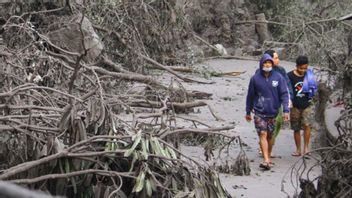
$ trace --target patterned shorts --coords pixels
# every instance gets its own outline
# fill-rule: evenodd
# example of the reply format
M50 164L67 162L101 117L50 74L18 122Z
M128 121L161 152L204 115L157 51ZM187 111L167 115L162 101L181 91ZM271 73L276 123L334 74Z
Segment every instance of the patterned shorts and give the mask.
M262 132L266 131L269 138L272 137L273 132L275 127L276 119L277 118L272 118L262 117L258 115L254 115L254 122L255 128L258 134L258 137Z
M291 129L295 131L297 131L303 129L303 126L306 125L310 125L312 117L311 116L312 109L313 108L309 107L305 109L300 109L293 107L290 111L290 119Z

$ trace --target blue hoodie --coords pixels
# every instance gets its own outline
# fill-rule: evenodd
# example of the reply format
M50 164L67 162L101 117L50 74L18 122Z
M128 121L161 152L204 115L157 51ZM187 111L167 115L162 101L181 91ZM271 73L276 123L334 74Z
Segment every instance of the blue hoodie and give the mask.
M286 81L289 93L290 99L293 100L294 96L292 87L291 82L291 80L290 80L284 67L277 65L278 66L273 66L273 71L279 72L284 78ZM260 69L258 69L257 68L256 73L260 72Z
M256 72L256 74L252 77L250 81L247 95L246 106L246 112L248 116L254 110L255 113L267 117L276 117L278 113L278 110L282 104L283 106L283 112L289 112L288 103L289 98L289 94L286 81L282 75L275 71L271 71L267 79L265 76L262 68L265 61L269 60L273 63L271 56L267 54L264 54L260 61L260 72Z

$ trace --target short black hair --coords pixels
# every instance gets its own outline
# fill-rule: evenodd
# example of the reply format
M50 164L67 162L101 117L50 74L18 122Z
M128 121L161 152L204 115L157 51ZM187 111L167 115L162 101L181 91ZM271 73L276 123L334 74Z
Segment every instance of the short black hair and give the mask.
M308 62L309 64L308 57L304 55L301 55L297 57L296 62L296 66L305 65L303 64L308 64Z
M269 49L271 50L267 50L263 53L265 54L269 54L273 59L274 53L276 53L275 50L273 50Z

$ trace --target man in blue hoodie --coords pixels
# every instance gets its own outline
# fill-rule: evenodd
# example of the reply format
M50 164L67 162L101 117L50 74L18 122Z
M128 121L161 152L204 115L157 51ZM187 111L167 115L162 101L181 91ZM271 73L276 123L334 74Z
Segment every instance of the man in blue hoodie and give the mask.
M291 82L288 76L287 75L285 68L279 65L280 61L278 53L274 50L270 49L264 52L264 54L269 54L271 57L273 61L273 68L272 70L277 72L281 74L284 78L286 82L288 88L289 94L289 107L292 107L293 90L291 84ZM276 137L277 137L280 131L281 127L283 123L282 114L282 110L280 107L278 116L276 117L276 121L274 129L272 138L273 138L273 145L274 147ZM269 152L270 154L271 152L271 157L274 157L270 149ZM255 72L260 72L260 69L259 69Z
M247 95L246 106L246 115L245 117L248 122L252 121L251 112L254 112L254 124L259 137L259 141L264 161L258 166L266 170L270 170L271 164L271 160L270 159L273 140L272 136L275 125L275 119L279 112L279 108L283 105L284 120L288 122L289 114L289 109L288 105L289 101L289 94L287 84L283 76L273 70L273 58L268 54L264 54L260 61L260 71L253 76L250 81Z

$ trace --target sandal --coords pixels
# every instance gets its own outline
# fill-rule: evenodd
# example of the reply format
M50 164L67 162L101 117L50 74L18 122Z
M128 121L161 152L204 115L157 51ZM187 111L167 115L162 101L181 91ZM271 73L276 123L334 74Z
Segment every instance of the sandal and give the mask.
M292 156L296 156L294 157L301 156L301 153L297 152L294 152L290 155Z
M270 170L271 169L270 164L271 163L265 162L261 162L263 163L259 163L261 164L258 166L264 170Z

